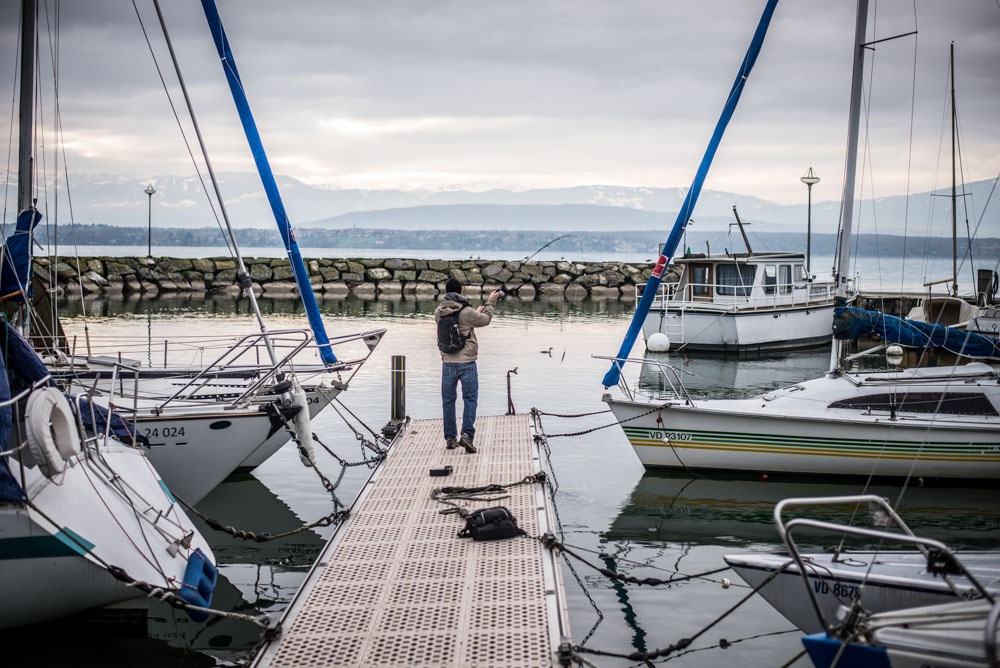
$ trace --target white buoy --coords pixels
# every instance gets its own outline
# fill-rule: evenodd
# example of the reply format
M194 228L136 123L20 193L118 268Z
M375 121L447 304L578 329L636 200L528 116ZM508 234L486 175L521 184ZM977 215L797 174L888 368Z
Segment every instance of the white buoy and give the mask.
M903 358L904 353L902 347L894 344L889 346L886 350L886 359L890 364L897 365L901 363Z
M668 352L670 348L670 338L665 334L657 332L652 334L647 338L646 345L648 351L653 352Z

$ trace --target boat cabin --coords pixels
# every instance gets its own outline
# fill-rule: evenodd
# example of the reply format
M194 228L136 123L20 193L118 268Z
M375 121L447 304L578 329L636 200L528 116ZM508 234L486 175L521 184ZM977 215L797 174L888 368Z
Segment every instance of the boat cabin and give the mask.
M682 270L677 283L664 283L657 302L693 302L735 305L743 307L767 307L808 303L815 300L824 301L833 298L834 286L832 282L814 282L806 269L804 254L793 252L774 252L770 253L702 254L688 254L674 261Z

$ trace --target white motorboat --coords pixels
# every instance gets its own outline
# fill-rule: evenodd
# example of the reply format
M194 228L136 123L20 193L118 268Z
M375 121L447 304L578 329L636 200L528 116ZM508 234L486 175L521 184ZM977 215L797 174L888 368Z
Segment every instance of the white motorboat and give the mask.
M686 254L674 262L682 269L678 281L660 284L642 326L647 349L660 350L667 344L671 350L690 352L738 353L787 350L827 344L831 341L835 287L833 281L814 281L806 268L806 259L803 253L749 251L745 253L703 254ZM640 294L644 286L636 286Z

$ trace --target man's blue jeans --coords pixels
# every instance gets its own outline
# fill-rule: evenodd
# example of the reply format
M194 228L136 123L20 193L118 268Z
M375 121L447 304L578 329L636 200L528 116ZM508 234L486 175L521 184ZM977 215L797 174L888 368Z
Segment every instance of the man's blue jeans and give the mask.
M472 439L475 434L475 423L478 399L478 375L476 361L464 363L442 363L442 381L441 385L443 408L444 435L446 439L458 439L456 412L457 392L457 387L460 382L462 387L463 409L462 432L466 434Z

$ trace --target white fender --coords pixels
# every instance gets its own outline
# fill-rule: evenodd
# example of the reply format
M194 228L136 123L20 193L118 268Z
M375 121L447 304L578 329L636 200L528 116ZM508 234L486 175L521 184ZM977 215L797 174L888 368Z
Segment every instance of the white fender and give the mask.
M312 440L311 418L309 413L308 402L303 388L295 378L292 394L292 405L299 406L299 410L294 417L293 424L298 438L306 454L300 449L300 457L304 465L313 466L315 461Z
M52 386L33 391L28 398L25 410L25 424L28 447L43 474L50 478L65 469L65 460L80 453L80 439L75 417L68 402L62 392Z

